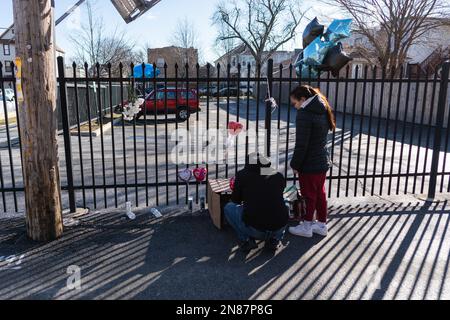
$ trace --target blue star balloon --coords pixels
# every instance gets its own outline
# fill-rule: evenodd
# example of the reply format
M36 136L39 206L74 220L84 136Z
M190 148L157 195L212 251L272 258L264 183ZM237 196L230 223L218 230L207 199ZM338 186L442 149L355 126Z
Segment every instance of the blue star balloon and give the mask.
M324 36L326 41L330 41L334 43L336 43L341 40L350 37L351 32L351 28L353 20L351 19L336 19L331 23L326 32Z
M309 66L316 66L321 65L328 51L333 45L333 43L328 41L322 41L321 37L319 36L305 48L303 52L304 54L303 63Z

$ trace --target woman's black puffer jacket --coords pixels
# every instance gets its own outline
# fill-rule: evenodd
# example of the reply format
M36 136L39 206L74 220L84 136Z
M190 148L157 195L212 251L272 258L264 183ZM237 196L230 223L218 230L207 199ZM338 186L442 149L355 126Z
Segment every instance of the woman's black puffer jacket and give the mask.
M330 167L330 162L328 152L326 147L329 128L329 124L326 106L322 99L317 94L308 104L297 111L296 124L296 142L293 156L290 163L291 167L301 173L322 173L327 171Z

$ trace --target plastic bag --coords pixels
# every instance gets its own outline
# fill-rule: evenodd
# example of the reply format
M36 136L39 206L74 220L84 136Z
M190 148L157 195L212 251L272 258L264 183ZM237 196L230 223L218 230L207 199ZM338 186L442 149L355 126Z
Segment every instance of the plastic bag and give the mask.
M352 19L336 19L331 23L326 32L324 38L325 36L326 41L330 41L334 43L336 43L341 40L350 37L351 30L351 26L353 21Z
M330 49L327 54L323 62L323 65L318 67L322 71L331 71L333 76L337 77L339 75L339 71L349 62L353 59L347 55L343 50L342 43L339 43Z
M325 26L320 24L317 17L315 17L306 27L303 34L303 48L305 48L318 37L323 35L324 30Z
M304 55L303 61L305 65L316 66L321 65L328 51L333 45L333 43L325 41L322 41L321 37L317 37L314 41L309 44L303 51Z

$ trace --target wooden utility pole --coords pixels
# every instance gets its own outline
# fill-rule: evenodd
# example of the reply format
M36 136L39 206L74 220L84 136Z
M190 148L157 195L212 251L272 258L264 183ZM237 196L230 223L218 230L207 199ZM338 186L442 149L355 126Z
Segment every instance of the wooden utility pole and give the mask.
M57 145L56 81L55 64L54 19L53 0L13 0L15 39L17 55L21 60L21 81L23 92L23 101L20 102L19 111L21 130L21 137L26 209L26 221L27 233L30 238L37 241L47 241L55 239L62 235L63 230Z

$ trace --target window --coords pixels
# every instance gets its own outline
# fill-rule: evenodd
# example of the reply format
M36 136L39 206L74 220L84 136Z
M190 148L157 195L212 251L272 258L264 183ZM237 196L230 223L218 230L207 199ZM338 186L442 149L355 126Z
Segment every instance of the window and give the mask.
M165 59L163 58L158 58L156 63L157 67L162 68L164 67L165 63Z
M11 54L10 49L10 45L8 44L3 44L3 51L5 56L9 56Z
M195 99L195 96L193 92L191 91L180 91L179 94L179 99L186 99L186 95L188 98L188 100L192 100Z
M13 72L12 63L11 61L5 61L5 72L10 73L12 73Z
M157 91L156 98L158 100L166 100L164 99L171 100L175 100L175 92L173 91ZM153 100L154 99L154 95L150 96L149 95L149 100Z

